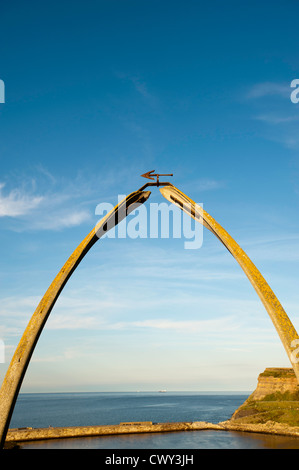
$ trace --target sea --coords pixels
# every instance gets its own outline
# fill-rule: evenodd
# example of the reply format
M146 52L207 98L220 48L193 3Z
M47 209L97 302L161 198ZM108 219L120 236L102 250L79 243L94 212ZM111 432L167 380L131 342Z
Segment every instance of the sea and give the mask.
M70 393L21 393L18 397L9 428L76 426L119 424L121 422L150 421L154 423L173 422L185 422L204 421L216 423L229 419L233 413L248 397L250 393L209 392L112 392ZM201 430L163 433L122 435L58 439L29 442L21 443L21 449L182 449L299 449L299 438L239 432Z

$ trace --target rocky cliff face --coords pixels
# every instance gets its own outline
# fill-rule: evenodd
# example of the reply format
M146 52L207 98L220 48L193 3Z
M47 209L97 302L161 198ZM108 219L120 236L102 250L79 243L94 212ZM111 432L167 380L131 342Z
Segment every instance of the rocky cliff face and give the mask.
M260 400L266 396L277 392L284 393L286 392L295 393L299 391L299 387L298 382L293 369L291 368L266 368L264 372L259 375L258 380L257 388L255 390L250 396L247 400Z
M266 368L264 372L259 375L257 387L253 393L248 398L232 415L231 420L236 420L245 419L248 423L252 418L253 420L262 419L271 416L276 413L284 413L288 409L293 408L292 413L296 415L296 419L299 425L299 384L292 368Z

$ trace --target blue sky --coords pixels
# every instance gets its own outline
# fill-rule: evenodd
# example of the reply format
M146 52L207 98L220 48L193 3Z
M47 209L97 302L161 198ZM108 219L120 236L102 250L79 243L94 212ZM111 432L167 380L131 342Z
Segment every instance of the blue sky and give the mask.
M149 170L174 174L172 182L203 207L233 236L251 258L275 292L298 331L299 327L298 279L299 275L299 104L291 102L291 81L299 78L298 29L299 4L295 1L251 2L143 0L1 2L0 57L0 78L5 84L5 103L0 103L0 289L1 293L0 336L5 345L5 362L0 364L0 376L2 380L21 335L41 297L72 251L97 222L96 206L104 201L116 205L119 195L131 193L146 182L139 176ZM266 367L291 365L263 305L234 259L211 234L203 230L203 244L198 250L185 250L183 239L144 238L102 239L91 249L64 289L39 340L21 391L182 390L254 390L258 374ZM155 187L147 204L165 201Z

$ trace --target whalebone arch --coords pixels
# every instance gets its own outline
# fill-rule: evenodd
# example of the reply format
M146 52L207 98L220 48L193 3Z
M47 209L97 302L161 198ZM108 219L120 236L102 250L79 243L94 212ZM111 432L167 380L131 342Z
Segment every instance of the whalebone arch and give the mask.
M116 205L96 226L83 240L74 251L52 282L32 316L26 328L12 359L4 379L0 392L0 431L1 447L3 447L11 418L18 394L34 350L40 335L56 301L71 275L92 246L110 229L121 221L132 210L136 207L136 203L143 204L150 195L150 191L144 191L146 186L161 186L160 191L165 198L179 207L185 212L208 229L220 240L241 266L265 307L281 339L299 382L299 368L297 356L299 342L299 338L295 329L274 293L250 259L230 235L205 211L181 191L169 183L159 183L157 174L150 176L157 176L157 183L148 183L138 190L130 194Z

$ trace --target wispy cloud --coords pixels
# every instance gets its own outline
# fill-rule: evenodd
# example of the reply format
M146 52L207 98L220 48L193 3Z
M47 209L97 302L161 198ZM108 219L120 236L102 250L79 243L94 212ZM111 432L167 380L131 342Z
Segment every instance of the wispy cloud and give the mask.
M292 104L290 99L292 90L291 86L291 82L263 82L256 84L247 90L244 95L246 100L259 109L259 112L254 115L253 119L265 125L262 131L265 138L278 143L289 149L299 149L298 126L299 118L296 107Z
M181 185L182 189L187 188L185 189L192 187L192 190L195 191L200 194L200 193L210 191L214 191L222 189L226 189L228 187L228 183L226 181L222 180L218 180L214 178L207 177L195 178L193 180L192 176L188 175L188 180L181 180Z
M250 252L250 255L256 260L262 261L269 260L267 261L298 263L299 259L299 237L296 235L288 234L284 233L279 236L255 237L253 236L251 240L246 239L240 243L246 251Z
M249 99L260 98L273 95L278 96L285 98L286 97L290 97L290 93L291 91L289 83L266 82L262 82L254 85L247 91L246 97Z
M6 195L3 194L3 188L5 187L5 183L0 183L0 217L16 217L26 215L35 209L40 206L45 197L29 194L25 192L21 189L13 189Z
M33 178L30 182L30 184L26 184L26 176L18 187L18 181L15 182L16 187L4 193L5 183L0 183L0 218L7 217L10 221L5 225L8 229L19 232L31 230L60 230L75 227L92 219L92 212L88 207L92 193L86 184L86 181L80 184L76 184L73 180L67 181L58 181L55 177L45 170L40 173L47 178L46 184L40 174L40 178Z
M263 115L258 115L254 118L256 119L270 124L280 124L294 122L299 120L299 116L298 115L286 116L271 114L261 114Z
M164 330L175 330L179 332L197 333L200 332L211 333L216 334L217 330L221 336L224 331L233 331L239 329L239 324L236 318L230 317L219 318L200 320L190 320L184 321L168 319L150 319L137 322L131 322L128 326L134 327L145 328L157 329Z
M125 80L133 85L135 92L137 92L138 96L142 98L146 104L153 108L155 108L158 106L159 102L158 98L150 91L146 82L146 81L136 74L120 72L116 74L118 78Z
M148 91L148 88L145 82L140 80L140 78L133 76L135 77L131 77L131 80L134 85L137 92L147 100L148 100L152 103L157 101L156 100L152 94Z
M80 225L85 222L89 221L91 218L91 213L87 210L75 210L70 212L66 211L62 211L57 214L48 214L44 215L40 218L37 218L31 227L31 229L38 230L60 230L66 228L71 228Z
M208 191L220 189L225 187L225 183L222 181L218 181L214 179L204 178L202 178L197 181L197 185L195 182L195 188L196 186L198 190L203 191Z

